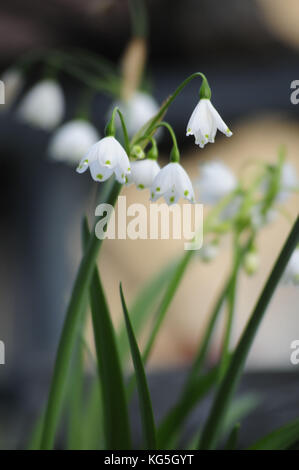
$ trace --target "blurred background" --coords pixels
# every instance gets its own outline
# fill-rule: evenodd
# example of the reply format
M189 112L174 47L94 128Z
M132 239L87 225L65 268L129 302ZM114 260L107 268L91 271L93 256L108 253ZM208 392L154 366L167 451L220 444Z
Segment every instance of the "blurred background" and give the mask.
M290 102L290 83L299 78L299 3L295 0L226 0L222 2L214 0L147 0L149 20L146 71L143 86L149 90L159 104L193 71L203 71L208 77L213 93L213 102L234 133L230 140L218 134L215 144L199 149L185 134L186 123L196 103L199 83L194 80L170 108L167 117L177 134L185 168L195 181L198 176L198 165L200 161L216 158L222 159L237 174L250 159L276 162L278 146L284 144L287 149L287 159L299 170L299 106ZM0 296L1 300L0 337L6 348L6 366L0 366L2 393L6 400L13 400L10 384L26 384L24 390L29 401L39 400L39 386L30 387L40 373L51 369L69 295L81 254L80 232L82 214L93 209L95 185L88 175L78 176L71 165L51 161L48 155L48 146L52 131L40 129L23 122L16 115L17 106L25 92L42 77L44 69L38 64L27 68L24 84L13 106L0 105L0 137L2 210L1 217L1 235ZM76 49L102 55L121 75L125 68L120 66L125 50L132 36L131 19L127 0L53 0L49 2L10 0L2 0L0 8L0 65L2 72L33 56L47 50L69 51ZM171 306L150 360L151 367L164 369L189 363L193 356L215 297L229 271L230 245L229 240L215 261L207 265L197 261L193 262ZM142 284L170 260L182 252L182 243L177 241L115 240L104 244L99 263L116 326L121 318L121 307L118 295L118 282L123 282L129 300L133 299ZM277 290L250 354L247 367L257 369L294 369L290 362L290 343L299 337L299 290L292 286L283 286ZM242 276L239 285L236 322L234 328L235 342L242 330L290 228L288 221L281 217L263 230L259 238L260 268L255 277ZM57 77L61 83L66 101L64 121L74 118L84 86L80 78L60 71ZM92 94L89 118L103 136L105 122L113 97L105 91ZM130 187L123 190L129 201L148 203L148 193ZM298 211L298 195L287 202L287 209L294 219ZM220 323L212 350L211 362L217 357L221 327ZM169 139L163 134L160 140L162 155L166 162Z

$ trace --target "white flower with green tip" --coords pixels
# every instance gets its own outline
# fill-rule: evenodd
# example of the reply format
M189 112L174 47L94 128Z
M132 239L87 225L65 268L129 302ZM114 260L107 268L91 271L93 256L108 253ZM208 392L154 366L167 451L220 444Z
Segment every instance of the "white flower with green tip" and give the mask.
M77 168L77 173L84 173L89 167L92 178L99 183L105 181L114 173L118 182L124 184L131 171L131 165L126 152L119 142L112 136L108 136L94 144L80 162Z
M132 185L132 183L136 185L137 189L143 189L151 187L155 178L160 171L160 167L156 160L150 158L146 158L148 159L133 161L131 163L131 172L127 178L127 183Z
M187 126L186 135L194 135L196 144L203 148L208 142L212 143L214 142L217 129L228 137L232 136L232 133L212 104L210 100L206 98L202 98L197 105L194 110L190 118Z
M194 203L194 193L191 181L188 175L182 166L177 162L171 162L162 168L154 179L151 189L151 200L155 201L161 197L164 197L165 201L170 205L178 202L180 198L184 198Z

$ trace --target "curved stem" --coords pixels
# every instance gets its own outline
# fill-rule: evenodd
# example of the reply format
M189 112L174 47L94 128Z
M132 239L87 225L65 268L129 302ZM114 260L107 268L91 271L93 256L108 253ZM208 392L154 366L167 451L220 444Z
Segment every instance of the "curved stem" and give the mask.
M203 73L199 72L195 72L184 80L177 88L171 96L167 99L158 112L150 122L148 127L145 131L141 137L138 132L132 139L132 143L136 143L135 141L141 138L145 138L150 136L155 126L161 119L167 110L170 105L186 86L190 82L195 78L201 77L204 82L208 83L207 79Z
M121 109L117 108L117 112L119 116L121 122L124 139L124 144L128 157L130 154L130 143L128 135L127 129L123 115L120 110Z

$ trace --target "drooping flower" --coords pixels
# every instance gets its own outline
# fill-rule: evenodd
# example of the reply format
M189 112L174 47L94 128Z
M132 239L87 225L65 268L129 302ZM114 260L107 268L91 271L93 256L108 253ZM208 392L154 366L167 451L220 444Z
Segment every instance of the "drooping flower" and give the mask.
M194 135L196 144L203 148L208 142L212 143L214 142L217 129L223 133L229 138L232 134L232 133L212 104L210 100L206 98L202 98L197 105L194 110L190 118L187 126L186 135Z
M122 101L114 103L113 102L112 109L117 106L121 111L124 117L126 124L128 133L131 138L148 120L149 120L158 112L159 106L151 95L143 92L138 91L133 94L131 98L127 102ZM116 122L120 128L120 121L116 121Z
M44 80L35 85L24 97L20 103L17 111L20 118L31 125L37 126L46 130L51 130L57 126L61 121L63 117L65 109L65 102L62 90L59 84L53 80Z
M138 189L150 188L152 185L155 178L160 171L160 167L156 160L150 158L146 158L148 159L133 161L131 163L131 172L128 176L128 184L134 183Z
M177 162L170 162L159 171L153 182L151 189L151 200L154 201L163 196L165 200L168 204L172 204L177 203L180 198L184 198L194 203L194 193L191 181L188 175L182 166Z
M85 154L91 146L99 140L99 134L93 125L86 121L77 119L79 120L73 120L61 126L53 135L49 144L49 154L53 159L66 162L72 164L77 163L80 158Z
M237 180L234 174L231 172L230 168L220 161L215 160L202 164L200 167L200 176L196 183L199 190L199 197L202 202L208 204L215 204L237 187Z
M24 83L23 75L18 69L14 68L9 68L2 75L1 79L4 84L4 109L8 108L13 104L15 100L22 88ZM0 109L3 109L1 105Z
M89 167L92 178L96 181L101 182L106 181L114 172L117 180L117 181L123 184L126 182L127 175L131 173L131 167L129 159L126 152L119 142L112 136L107 136L94 144L80 162L77 168L77 173L84 173Z
M298 286L299 282L299 247L297 247L294 251L287 265L284 273L282 277L282 282L286 284L292 283Z

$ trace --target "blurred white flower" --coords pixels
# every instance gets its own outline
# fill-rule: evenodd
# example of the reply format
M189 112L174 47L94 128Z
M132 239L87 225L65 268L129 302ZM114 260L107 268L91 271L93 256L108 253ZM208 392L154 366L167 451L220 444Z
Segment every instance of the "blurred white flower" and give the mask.
M218 243L216 243L210 242L212 243L207 243L203 245L199 251L199 255L202 261L207 262L209 262L216 258L219 252L219 247Z
M200 165L200 176L196 183L199 190L199 198L202 203L211 204L215 204L237 187L237 180L235 176L231 171L230 168L220 161L214 160Z
M239 194L237 194L228 203L224 208L219 215L219 219L223 222L231 220L237 215L240 209L243 202L243 197Z
M264 214L262 212L262 206L259 202L251 208L251 217L252 225L257 229L259 229L268 224L274 222L277 216L277 212L276 210L271 208Z
M85 154L92 145L98 141L100 137L97 131L93 125L86 121L77 119L79 120L73 120L65 124L58 128L50 139L48 153L53 159L66 162L71 164L75 163L77 164L78 160Z
M288 263L284 273L282 277L282 282L286 284L292 283L298 286L299 282L299 247L297 247L294 251Z
M128 176L127 181L128 184L134 183L138 189L150 188L152 185L155 178L160 171L160 167L156 160L150 158L138 161L131 161L131 172Z
M191 181L188 175L180 163L175 162L171 162L162 168L154 179L151 189L151 200L154 201L163 196L165 200L168 204L172 204L177 203L180 198L184 198L194 203L194 193Z
M43 80L34 86L23 98L19 105L17 112L21 119L30 124L46 130L51 130L57 126L61 121L63 117L65 109L65 102L62 90L59 84L53 80Z
M244 258L243 265L246 273L251 276L252 275L256 273L259 267L259 258L258 254L256 250L252 250L247 253L246 254Z
M121 101L113 103L113 104L110 110L109 115L111 114L111 109L114 109L116 105L123 114L127 128L128 133L131 138L148 120L149 120L158 112L159 106L152 96L148 94L143 92L137 91L132 96L127 102ZM117 118L116 123L119 129L120 127L120 122Z
M209 99L203 98L205 99L201 99L195 108L190 118L187 126L186 135L194 135L196 144L198 144L202 148L209 142L213 144L217 130L218 129L227 136L229 137L233 134L228 127L224 122L214 107Z
M82 173L86 171L89 166L90 172L93 179L98 182L102 182L106 180L114 173L118 182L125 184L127 176L131 171L129 159L126 152L119 142L112 136L109 136L102 139L98 142L94 144L80 162L79 166L77 168L77 173Z
M277 202L282 203L286 201L289 197L291 194L291 192L298 188L299 182L295 167L290 163L288 162L283 165L282 169L281 180L281 189L276 198Z
M14 68L10 68L5 71L2 76L1 79L4 84L4 100L5 102L3 108L1 105L0 110L4 108L5 109L9 108L14 102L22 88L24 83L23 75L18 69Z

